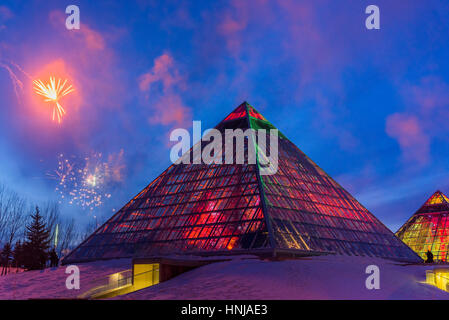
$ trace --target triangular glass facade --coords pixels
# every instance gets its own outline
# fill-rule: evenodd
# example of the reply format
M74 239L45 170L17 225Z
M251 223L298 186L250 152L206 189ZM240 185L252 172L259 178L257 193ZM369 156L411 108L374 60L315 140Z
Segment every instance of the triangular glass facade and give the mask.
M403 241L419 255L424 259L426 258L426 253L429 249L433 253L434 259L447 262L449 258L448 254L449 244L449 200L442 192L438 191L433 194L417 212L398 230L397 235Z
M245 140L245 164L176 164L172 165L64 259L64 263L111 258L132 257L147 257L174 254L221 254L225 253L294 252L306 255L331 253L382 257L407 261L419 261L418 256L398 239L387 228L283 135L279 132L279 156L277 173L270 175L261 175L261 158L254 164L248 163L248 148L261 149L256 141ZM228 115L216 128L223 133L227 129L276 129L259 112L245 102ZM271 137L267 132L266 141L269 146Z

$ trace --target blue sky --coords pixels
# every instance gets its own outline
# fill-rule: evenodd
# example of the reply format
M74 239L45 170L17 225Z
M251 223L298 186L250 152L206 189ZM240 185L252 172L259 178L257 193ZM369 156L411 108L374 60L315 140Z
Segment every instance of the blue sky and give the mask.
M214 126L244 100L253 105L291 140L394 231L437 189L449 193L449 59L449 4L444 1L266 1L262 0L244 1L77 1L81 14L81 30L65 29L65 7L70 4L59 1L2 1L0 5L0 110L0 181L37 202L60 198L54 190L57 182L48 177L56 168L59 153L81 163L85 157L100 153L105 163L118 158L120 175L100 191L111 195L94 212L63 202L64 213L86 222L93 214L108 216L144 187L169 165L169 132L176 127L189 127L192 120L201 120L204 128ZM64 100L67 114L60 125L51 120L51 110L33 97L31 79L46 76L52 72L68 77L77 90ZM365 29L365 7L370 4L379 5L381 17L381 30ZM24 87L15 88L8 68Z

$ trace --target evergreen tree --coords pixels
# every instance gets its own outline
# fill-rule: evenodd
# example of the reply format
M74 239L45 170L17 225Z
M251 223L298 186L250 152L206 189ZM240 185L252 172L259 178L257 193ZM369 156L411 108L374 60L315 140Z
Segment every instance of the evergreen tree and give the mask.
M2 250L1 255L2 266L3 266L2 270L1 275L6 275L8 272L11 260L12 260L12 251L10 243L6 243Z
M24 258L24 265L26 269L33 270L41 269L45 268L46 263L48 258L48 252L50 240L50 234L47 228L42 216L40 214L39 209L37 206L35 215L31 215L32 220L31 224L26 227L26 240L24 244L23 250Z

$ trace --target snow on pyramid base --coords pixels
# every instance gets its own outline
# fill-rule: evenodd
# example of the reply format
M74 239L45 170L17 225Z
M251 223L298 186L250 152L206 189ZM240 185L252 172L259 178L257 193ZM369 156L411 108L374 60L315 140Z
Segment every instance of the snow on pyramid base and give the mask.
M425 259L427 250L431 250L435 260L447 262L449 258L449 199L440 191L436 191L412 217L398 230L397 235L403 241L420 256Z
M278 168L274 175L262 175L259 140L245 139L244 147L246 151L244 164L173 164L65 258L63 264L68 263L127 257L146 258L165 256L176 254L203 255L241 254L302 256L324 254L338 254L379 257L412 262L421 262L420 258L345 190L330 177L283 135L278 132ZM276 128L245 101L214 128L223 133L228 129L256 130L263 129L268 130ZM258 155L254 164L248 161L250 150ZM271 145L273 137L266 133L266 144ZM262 159L269 158L262 151Z

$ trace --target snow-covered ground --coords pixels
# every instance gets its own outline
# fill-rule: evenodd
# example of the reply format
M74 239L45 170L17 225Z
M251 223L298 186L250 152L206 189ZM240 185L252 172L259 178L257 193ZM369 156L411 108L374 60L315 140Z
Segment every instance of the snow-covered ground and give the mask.
M388 260L356 257L334 256L323 256L296 260L274 261L263 261L256 259L236 258L230 261L215 263L198 268L165 282L115 299L317 299L449 299L449 293L419 282L425 280L425 270L432 267L411 265L405 266ZM0 277L0 299L57 298L75 298L80 292L70 291L65 288L65 267L43 270ZM131 267L129 259L108 261L80 264L81 276L81 291L85 291L90 281ZM367 290L364 282L368 276L365 272L366 266L376 264L380 269L380 290Z
M116 272L131 268L131 260L127 259L119 259L121 260L100 261L82 264L77 265L80 271L80 290L68 290L65 284L68 274L65 273L66 267L50 268L40 271L32 271L10 274L0 277L0 299L4 300L9 299L44 299L75 298L83 292L87 291L91 286L90 282L94 280Z
M332 256L326 256L295 260L289 260L276 262L255 260L236 260L208 265L181 275L171 280L119 298L123 299L449 299L449 293L419 282L425 280L425 270L429 268L425 266L402 266L387 260L356 257ZM365 272L366 266L376 264L380 269L380 290L367 290L364 282L368 276Z

